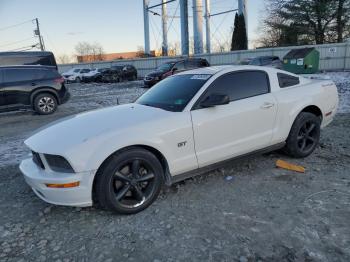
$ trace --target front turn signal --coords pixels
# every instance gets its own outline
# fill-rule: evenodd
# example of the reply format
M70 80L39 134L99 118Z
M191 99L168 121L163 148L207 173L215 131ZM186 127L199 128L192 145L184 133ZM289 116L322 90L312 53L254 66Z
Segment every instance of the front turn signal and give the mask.
M80 183L79 181L70 183L62 184L46 184L47 187L52 188L70 188L77 187L81 184Z

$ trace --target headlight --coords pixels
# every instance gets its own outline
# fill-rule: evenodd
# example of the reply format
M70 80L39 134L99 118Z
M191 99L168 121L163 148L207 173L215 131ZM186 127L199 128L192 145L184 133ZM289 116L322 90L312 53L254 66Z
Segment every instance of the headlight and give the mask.
M74 171L72 167L69 163L64 157L58 155L54 155L44 154L45 158L49 166L52 170L56 172L69 173L74 173Z

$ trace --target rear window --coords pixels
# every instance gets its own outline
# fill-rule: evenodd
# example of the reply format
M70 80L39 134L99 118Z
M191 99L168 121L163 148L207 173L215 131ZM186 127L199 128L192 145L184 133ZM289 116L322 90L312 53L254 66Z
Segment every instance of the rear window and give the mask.
M280 88L283 88L298 85L300 82L299 77L297 77L290 75L281 73L277 73L277 75L279 83Z

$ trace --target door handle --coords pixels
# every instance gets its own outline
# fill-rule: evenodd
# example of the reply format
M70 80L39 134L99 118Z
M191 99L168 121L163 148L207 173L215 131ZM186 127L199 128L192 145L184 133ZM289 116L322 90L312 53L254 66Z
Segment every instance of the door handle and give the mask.
M268 109L274 106L274 103L266 102L260 107L263 109Z

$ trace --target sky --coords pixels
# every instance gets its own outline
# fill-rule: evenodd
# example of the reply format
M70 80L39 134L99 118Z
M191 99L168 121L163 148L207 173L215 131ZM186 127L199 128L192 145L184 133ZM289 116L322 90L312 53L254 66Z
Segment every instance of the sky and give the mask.
M65 54L70 56L74 54L74 48L77 43L83 41L91 43L98 42L104 49L105 53L136 51L140 47L144 45L142 0L21 0L0 0L0 51L6 51L24 48L28 48L39 41L34 36L35 23L30 20L39 18L40 29L44 39L46 49L54 52L56 56ZM223 15L217 16L211 18L212 45L222 42L230 42L231 32L234 20L234 12ZM264 0L247 0L248 12L248 36L251 44L257 37L258 26L264 9ZM180 42L180 22L178 18L179 14L178 1L167 4L168 16L176 18L169 18L168 25L168 43ZM161 47L161 16L150 15L150 37L152 50ZM211 0L211 14L237 8L237 0ZM189 32L191 37L193 31L192 18L189 17ZM189 15L192 15L192 0L189 0ZM150 0L150 5L158 4L162 0ZM152 10L160 14L160 7Z

